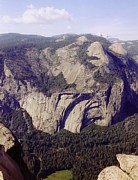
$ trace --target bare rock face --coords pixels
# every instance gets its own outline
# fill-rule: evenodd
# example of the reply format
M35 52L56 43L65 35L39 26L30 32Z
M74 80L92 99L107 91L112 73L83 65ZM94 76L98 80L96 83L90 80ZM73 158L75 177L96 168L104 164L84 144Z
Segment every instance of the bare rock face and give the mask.
M9 78L10 77L12 77L12 74L10 70L7 66L5 62L4 64L4 72L5 76Z
M120 168L115 166L110 166L112 167L108 167L106 168L99 174L98 179L99 180L132 180L128 175L123 172Z
M38 129L52 134L62 128L66 129L72 132L76 133L80 132L81 128L82 128L91 122L94 122L99 125L106 126L112 123L112 119L115 115L118 120L117 114L123 110L121 104L124 91L124 86L123 81L115 83L111 90L110 96L107 95L107 93L100 92L95 94L95 92L87 93L56 93L49 97L45 96L42 92L33 91L30 93L26 94L21 98L19 102L21 107L27 111L32 118L33 125ZM108 97L110 101L107 102Z
M120 164L120 168L129 175L132 179L137 180L138 178L138 156L131 155L119 154L117 156L117 160L118 160Z
M124 86L124 82L121 80L116 80L112 87L108 89L107 93L105 93L104 99L100 99L101 102L103 102L102 109L103 114L102 112L104 118L101 120L97 120L95 123L98 125L107 126L112 124L116 122L120 119L120 114L123 114L123 108L125 101L125 96L124 91L125 93Z
M97 60L91 62L96 66L100 66L104 64L108 64L109 60L103 49L102 45L98 42L95 42L91 44L88 48L88 54L87 52L88 56L93 57L97 57Z
M14 143L15 139L12 134L10 130L5 127L1 122L0 125L0 144L4 146L6 151L11 148L16 144Z
M122 80L118 80L112 87L110 96L109 101L107 107L107 114L105 120L106 118L106 123L109 123L104 125L107 125L111 123L111 119L114 117L115 119L115 114L116 116L118 112L120 112L123 107L122 105L123 100L124 96L123 98L124 88L124 82ZM116 119L118 118L120 117L116 117Z
M127 52L123 47L121 43L116 43L112 44L109 48L109 49L118 54L122 55L126 55L127 53Z
M78 38L77 39L77 43L80 45L84 43L84 42L88 42L89 41L87 37L86 36L82 36Z
M59 74L61 72L63 73L64 77L66 80L68 84L76 84L76 88L79 92L82 91L87 84L87 83L89 79L91 86L94 82L92 78L90 78L90 74L92 74L87 70L86 72L86 68L79 62L77 55L78 57L77 51L79 50L79 46L71 47L75 44L71 44L71 45L60 48L56 51L56 55L59 60L60 60L60 64L56 66L54 67L56 68L52 68L52 72L54 76ZM86 75L87 72L87 77Z
M36 128L44 131L53 133L55 132L57 127L57 124L56 117L58 121L59 116L58 115L55 111L56 101L57 97L53 95L52 97L45 97L43 93L39 93L34 91L33 92L26 95L20 100L20 106L26 110L32 118L33 124Z
M138 178L138 156L132 155L131 155L120 154L116 155L118 161L120 165L120 168L115 166L108 167L101 171L101 172L98 177L98 180L111 180L109 179L116 180L137 180Z
M80 132L84 120L86 115L84 112L88 112L88 117L86 118L91 120L89 121L93 121L98 117L102 116L102 114L100 110L98 113L98 108L102 108L102 104L97 101L97 97L94 98L94 94L92 93L60 93L54 94L50 97L46 97L43 93L34 92L33 90L33 92L26 95L20 100L20 106L26 110L30 115L32 118L33 125L38 129L42 130L49 133L53 133L57 131L62 128L64 128L72 132L76 133Z

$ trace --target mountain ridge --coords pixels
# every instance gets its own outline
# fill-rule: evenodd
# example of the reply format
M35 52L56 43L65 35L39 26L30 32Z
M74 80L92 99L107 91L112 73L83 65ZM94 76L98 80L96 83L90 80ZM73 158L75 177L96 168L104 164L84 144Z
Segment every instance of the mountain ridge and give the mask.
M137 42L127 42L115 43L113 44L102 37L95 36L88 34L68 36L64 35L56 38L31 37L17 36L12 34L10 39L5 40L0 38L0 119L2 123L12 131L17 140L18 147L12 149L9 153L19 165L26 180L35 179L39 180L56 171L65 169L72 170L73 178L77 180L79 179L96 180L101 170L108 166L117 164L115 156L119 153L129 154L133 153L137 155L137 129L138 125L137 121L138 105L138 64L136 59L137 53Z
M70 36L59 42L49 38L43 41L43 37L40 42L37 38L25 41L19 45L12 46L5 47L1 48L1 88L1 92L3 92L1 99L2 108L1 115L6 107L11 111L17 108L24 108L32 118L35 127L49 133L54 133L62 127L73 132L80 132L81 129L92 122L98 123L100 125L109 125L124 119L124 118L137 112L137 87L138 89L137 80L138 75L136 62L125 53L124 47L120 44L119 49L110 48L113 46L107 40L102 37L95 36L87 34L82 36L76 35ZM121 50L124 53L120 54ZM76 121L73 120L77 117ZM21 37L23 35L17 35ZM134 107L132 110L131 106Z

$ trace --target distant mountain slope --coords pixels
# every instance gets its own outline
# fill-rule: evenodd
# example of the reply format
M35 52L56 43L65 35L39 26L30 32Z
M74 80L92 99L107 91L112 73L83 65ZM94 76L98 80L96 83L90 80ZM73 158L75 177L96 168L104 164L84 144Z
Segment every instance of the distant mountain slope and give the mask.
M138 40L134 40L124 41L114 38L109 39L111 38L107 39L112 43L115 44L113 43L118 43L122 45L127 52L129 56L131 56L138 64Z
M34 126L40 130L50 133L56 132L63 128L73 132L79 132L86 126L93 122L97 124L107 126L118 122L122 120L126 117L138 112L138 66L136 62L126 51L122 45L118 45L112 46L111 43L102 37L100 37L88 34L80 35L65 35L55 38L48 38L40 36L14 34L0 35L0 93L1 91L0 100L0 114L10 112L16 109L22 108L26 110L32 118Z
M133 54L127 49L129 44L116 43L112 43L102 37L94 36L89 34L77 35L64 35L49 38L40 36L13 34L0 35L0 119L13 133L22 147L13 150L9 152L16 160L25 162L32 175L29 180L35 179L39 180L58 170L68 169L72 169L74 179L78 180L82 179L87 180L96 180L100 171L107 166L118 163L115 158L117 153L133 153L137 154L138 144L138 139L137 135L138 127L138 118L136 113L138 113L138 64L135 58L136 52Z

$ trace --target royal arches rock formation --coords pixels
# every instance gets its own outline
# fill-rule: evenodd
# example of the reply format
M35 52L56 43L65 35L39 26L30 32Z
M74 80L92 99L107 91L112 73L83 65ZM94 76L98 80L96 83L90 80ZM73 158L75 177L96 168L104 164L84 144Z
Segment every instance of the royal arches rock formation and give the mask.
M0 40L1 43L0 48L0 115L2 118L5 114L10 113L19 109L23 109L32 119L32 125L36 128L45 132L53 134L63 128L75 133L79 132L85 127L91 123L95 123L99 125L106 126L114 124L135 113L138 112L138 74L137 69L138 65L132 55L125 52L128 50L120 44L112 44L107 40L101 37L90 35L69 35L62 37L53 37L49 38L34 36L33 37L15 34L9 34L7 35L1 35ZM4 123L12 130L12 121L7 121L3 118ZM14 45L9 43L11 37L15 36ZM26 124L28 127L28 121L26 117Z

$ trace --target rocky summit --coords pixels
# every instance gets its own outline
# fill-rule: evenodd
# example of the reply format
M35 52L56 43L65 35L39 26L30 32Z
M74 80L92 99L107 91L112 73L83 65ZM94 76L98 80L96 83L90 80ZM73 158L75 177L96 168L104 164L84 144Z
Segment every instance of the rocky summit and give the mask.
M113 44L104 38L88 34L84 35L67 35L63 37L54 37L48 38L40 36L34 36L15 34L4 34L0 36L0 114L5 124L12 130L12 121L8 121L4 118L4 115L19 109L26 111L31 118L34 127L45 132L53 134L61 129L65 129L78 134L82 129L91 123L95 123L102 126L106 126L114 124L137 112L138 112L138 65L136 60L137 54L129 51L127 41L123 44L122 42ZM26 118L26 126L28 126L28 122Z

